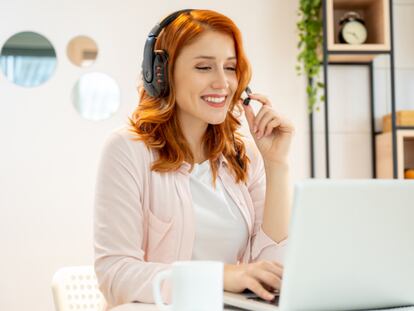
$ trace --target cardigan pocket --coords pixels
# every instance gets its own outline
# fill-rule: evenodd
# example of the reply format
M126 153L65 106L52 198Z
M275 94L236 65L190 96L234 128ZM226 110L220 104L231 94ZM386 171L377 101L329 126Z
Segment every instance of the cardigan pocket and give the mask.
M148 244L146 253L146 257L148 261L163 261L168 259L173 251L174 243L171 243L171 240L173 240L172 233L170 230L173 224L173 220L166 222L160 219L150 210L148 210Z

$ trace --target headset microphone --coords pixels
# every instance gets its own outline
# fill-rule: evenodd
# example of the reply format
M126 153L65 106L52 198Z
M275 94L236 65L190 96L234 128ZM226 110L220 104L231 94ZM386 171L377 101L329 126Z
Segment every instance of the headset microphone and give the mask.
M251 98L249 96L252 92L250 88L248 87L250 86L247 86L244 91L247 95L247 96L243 101L243 105L247 105L245 106L249 105Z

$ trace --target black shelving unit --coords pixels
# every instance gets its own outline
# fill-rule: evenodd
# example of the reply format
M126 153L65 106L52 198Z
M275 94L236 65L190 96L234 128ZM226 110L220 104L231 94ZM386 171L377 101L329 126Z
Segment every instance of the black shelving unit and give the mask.
M325 99L324 103L325 149L325 166L326 178L330 178L330 168L329 117L328 70L328 65L351 66L367 66L369 70L370 106L371 122L371 133L372 137L371 141L372 157L372 177L376 179L376 140L375 138L377 134L375 130L375 110L373 60L366 62L341 62L329 61L329 55L388 55L390 58L390 71L391 83L390 87L391 95L392 154L393 164L393 178L397 178L397 171L398 167L397 158L396 130L408 127L396 127L395 83L394 49L393 26L393 5L392 0L388 0L389 10L390 40L390 50L361 51L357 50L353 51L338 51L328 50L327 23L327 7L326 0L322 0L323 28L323 63L322 61L324 80L324 89ZM310 145L311 177L315 178L315 168L314 125L313 112L309 114L310 138ZM310 79L307 83L313 83Z

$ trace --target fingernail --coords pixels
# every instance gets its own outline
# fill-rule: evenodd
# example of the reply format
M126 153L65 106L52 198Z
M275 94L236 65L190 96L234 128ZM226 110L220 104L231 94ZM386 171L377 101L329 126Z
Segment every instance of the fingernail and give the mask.
M273 300L275 296L271 294L266 294L267 299L272 300Z

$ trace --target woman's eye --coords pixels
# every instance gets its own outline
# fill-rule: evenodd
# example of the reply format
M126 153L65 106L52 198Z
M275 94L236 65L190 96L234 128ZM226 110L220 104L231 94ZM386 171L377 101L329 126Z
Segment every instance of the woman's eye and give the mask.
M204 71L211 70L212 67L208 66L196 66L195 68L199 70L200 70ZM236 68L234 67L225 67L226 70L235 71L236 71Z

